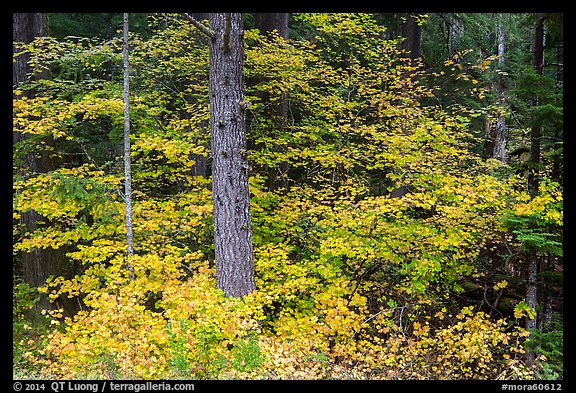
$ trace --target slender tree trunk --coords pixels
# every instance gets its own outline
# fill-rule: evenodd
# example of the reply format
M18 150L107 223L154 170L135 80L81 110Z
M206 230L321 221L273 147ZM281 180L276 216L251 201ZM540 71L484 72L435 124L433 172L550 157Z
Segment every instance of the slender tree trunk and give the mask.
M539 173L541 138L541 127L537 125L532 126L530 136L531 144L528 179L528 189L531 196L533 197L538 194L539 184ZM543 72L544 50L544 17L542 14L538 14L535 32L534 54L535 53L534 64L537 74L541 76ZM539 100L536 96L534 105L538 105Z
M66 247L55 249L50 248L37 248L28 252L22 252L21 261L23 281L33 287L39 287L44 285L50 276L71 276L72 268L66 257ZM42 141L49 148L29 153L20 158L21 162L16 170L19 177L28 177L40 173L49 173L58 167L54 153L55 147L54 139L50 136L45 136ZM36 38L48 35L48 24L47 13L13 13L13 40L17 42L30 43ZM28 80L50 79L50 74L47 70L30 76L29 54L24 53L16 57L13 63L13 87L17 88ZM78 300L60 297L55 305L51 304L45 295L42 295L39 302L36 306L37 309L64 308L65 315L73 315L78 309ZM48 221L34 210L21 213L21 226L27 233L31 233L38 229L38 222ZM15 129L13 133L13 143L25 142L27 136ZM20 97L32 98L36 94L32 89L26 89Z
M535 30L534 53L535 54L534 61L535 70L539 75L543 75L544 53L544 38L545 32L544 28L545 14L537 14L537 20Z
M531 139L530 153L527 180L530 197L533 198L538 195L539 183L540 147L541 133L541 129L539 125L532 125L530 137ZM528 279L526 297L526 301L529 306L535 310L538 310L538 298L537 293L538 283L537 279L538 271L538 252L535 250L530 252L527 258L528 263L527 272ZM534 65L537 73L541 76L543 71L544 29L544 14L538 14L536 23L534 49ZM535 329L537 326L538 315L526 321L526 329ZM535 352L529 351L526 354L526 363L532 364L535 356ZM536 97L534 105L538 105L538 97Z
M506 121L504 113L505 95L505 80L503 75L501 74L498 79L499 108L500 112L494 131L493 158L497 159L506 164L507 160L506 147L507 147L508 135L506 127ZM498 40L498 64L500 69L503 69L505 62L505 35L503 23L503 15L499 13L498 18L497 32Z
M457 14L451 14L450 20L449 31L449 55L454 56L458 51L458 46L461 39L464 34L464 27L460 18Z
M544 331L550 328L552 324L553 305L555 296L554 295L553 283L549 277L545 277L542 281L542 298L541 304L543 305L541 318L539 319L538 328L540 331ZM545 262L545 272L554 272L554 268L556 257L547 254Z
M130 116L129 93L129 69L128 46L128 34L129 28L128 13L123 13L123 64L124 72L123 89L124 111L124 154L125 188L125 219L127 250L127 258L126 263L130 279L134 280L134 270L130 262L130 258L134 255L133 230L132 217L132 193L131 178L130 135Z
M212 13L209 17L210 28L214 33L210 46L210 110L212 173L212 193L214 212L214 238L217 286L228 296L241 297L255 290L252 236L248 182L248 170L245 113L243 65L244 65L243 16L239 13Z
M553 161L552 177L554 181L556 181L561 185L563 185L563 175L562 166L563 156L557 153L558 149L561 149L563 144L562 135L562 130L558 127L554 127L554 149L556 150L556 154L554 154ZM556 67L555 80L557 84L563 83L563 68L562 64L563 48L561 45L556 45L556 62L558 66Z
M538 300L537 297L537 286L538 282L537 278L538 270L538 257L536 252L529 252L527 256L528 264L527 284L526 301L529 306L535 310L537 309ZM537 325L537 318L536 317L527 320L526 325L526 329L535 329Z

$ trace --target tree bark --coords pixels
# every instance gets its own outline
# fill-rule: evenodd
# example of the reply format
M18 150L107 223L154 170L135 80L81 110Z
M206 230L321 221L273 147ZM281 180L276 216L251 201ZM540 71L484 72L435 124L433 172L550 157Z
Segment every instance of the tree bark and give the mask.
M134 255L133 228L132 221L132 196L131 173L130 140L130 116L129 93L129 69L128 46L128 32L129 28L128 13L123 13L123 66L124 70L123 81L124 120L124 161L125 183L125 221L126 233L127 255L126 263L130 280L134 280L134 270L130 262L130 258Z
M288 27L289 13L255 13L255 25L261 34L269 36L274 31L285 40L288 40ZM273 126L278 129L280 133L284 132L287 126L288 112L288 103L283 94L274 105L267 105L267 112L265 115L270 117L273 121ZM268 168L268 177L266 185L270 190L274 190L286 185L284 177L289 170L289 166L287 162L279 162L278 167ZM269 93L261 92L260 97L264 103L273 99ZM256 82L259 83L264 82L263 78Z
M256 27L260 32L264 34L269 33L276 30L279 36L285 39L288 39L288 21L289 13L254 13Z
M190 174L193 176L199 176L207 179L211 176L209 158L205 154L190 153L190 158L194 161L194 165L191 169ZM184 13L184 16L191 21L194 26L205 35L210 38L214 36L213 32L200 21L208 20L209 14L207 13ZM195 138L194 143L204 146L208 152L210 148L209 143L210 142L205 140L203 136L209 134L209 120L203 120L197 125L201 128L200 135ZM181 115L188 119L191 119L191 114L185 112ZM190 103L195 102L199 102L195 99L191 99Z
M538 125L533 125L531 129L530 138L531 141L528 177L528 189L531 196L534 197L538 194L539 184L539 172L538 168L540 163L541 131L541 127ZM543 73L544 51L544 20L545 18L543 14L538 14L535 31L534 54L534 66L537 73L541 76ZM538 105L539 100L536 96L534 105Z
M42 287L50 276L62 276L69 277L72 269L65 255L66 249L62 247L58 249L50 248L37 248L29 252L23 252L21 256L22 275L23 281L33 287ZM54 155L55 143L51 136L46 136L42 142L48 147L39 152L35 151L21 157L21 161L16 170L19 177L28 177L40 173L48 173L57 168L57 163ZM48 24L47 13L13 13L13 38L14 42L31 43L36 37L48 36ZM16 57L13 66L13 88L17 88L29 80L37 80L50 78L50 74L47 70L30 75L32 71L29 64L30 55L25 53ZM72 315L77 311L78 305L76 299L60 298L56 301L60 304L51 304L44 294L36 306L37 309L64 308L65 315ZM32 233L39 227L38 222L47 220L34 210L21 213L21 227L28 233ZM27 136L14 129L13 134L13 143L25 142ZM31 99L35 94L33 89L25 89L21 95Z
M404 38L399 48L405 52L401 55L408 60L411 67L415 67L420 56L421 38L421 32L422 28L418 23L417 15L413 14L404 14L400 16L399 27L399 31L402 37ZM410 168L402 168L401 186L391 191L390 196L393 198L401 198L409 192L409 184L405 184L409 169ZM403 78L407 80L415 79L415 72L408 70L403 73ZM407 137L411 135L413 131L407 130L403 130L403 135Z
M527 180L528 190L531 198L538 196L539 184L540 147L541 129L539 125L533 125L531 129L530 140L531 138L530 153ZM538 254L537 250L532 250L527 257L528 263L527 270L528 280L526 292L526 301L528 305L536 311L538 308L538 284L537 280L538 270ZM542 75L543 70L544 28L544 15L538 13L535 30L534 55L534 66L538 75ZM526 329L535 329L537 326L538 314L533 318L526 320ZM535 355L533 351L527 351L526 356L526 362L532 365ZM538 96L533 104L538 105Z
M449 36L448 40L449 44L449 53L450 57L454 56L458 51L458 46L460 41L464 34L464 26L462 23L461 19L458 15L454 13L455 14L451 14L449 20L450 20L448 28L449 32Z
M400 34L404 39L401 44L401 48L406 52L406 56L412 59L416 59L420 57L421 39L422 26L418 22L417 17L413 14L406 14L404 18L400 23Z
M550 329L552 325L552 319L554 307L555 294L554 285L550 277L544 277L542 280L541 298L542 310L541 317L538 322L538 329L541 331L546 331ZM547 272L555 272L555 263L556 257L550 255L545 256L544 270Z
M13 13L13 40L17 42L30 43L37 37L48 36L48 21L46 13ZM24 53L17 56L13 65L13 87L16 88L26 81L30 72L29 61L29 53ZM32 77L35 79L45 79L50 77L45 73L43 74L37 74Z
M526 302L532 309L537 310L537 284L538 279L537 275L538 271L538 260L537 253L532 251L527 254L526 259L528 263L527 278L527 283ZM526 324L526 329L535 329L537 325L537 318L535 317L531 319L527 319Z
M503 164L507 162L507 155L506 151L508 136L506 126L506 121L504 113L505 89L505 80L503 75L499 75L498 80L498 89L500 113L494 129L493 158L500 160ZM500 69L502 70L505 64L505 37L506 39L503 23L503 17L501 13L498 16L497 28L498 44L498 64Z
M217 287L225 292L226 296L241 297L255 290L252 236L248 182L248 170L245 113L243 65L244 65L243 16L239 13L226 14L213 12L209 17L210 29L215 33L210 45L210 114L212 169L212 195L214 211L214 239Z

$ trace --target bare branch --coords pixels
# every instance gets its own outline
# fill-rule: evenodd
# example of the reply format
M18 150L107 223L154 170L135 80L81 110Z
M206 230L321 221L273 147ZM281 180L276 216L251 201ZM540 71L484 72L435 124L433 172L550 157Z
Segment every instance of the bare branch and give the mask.
M215 32L209 28L204 25L189 14L187 13L182 14L197 28L204 34L210 38L213 39L215 38Z

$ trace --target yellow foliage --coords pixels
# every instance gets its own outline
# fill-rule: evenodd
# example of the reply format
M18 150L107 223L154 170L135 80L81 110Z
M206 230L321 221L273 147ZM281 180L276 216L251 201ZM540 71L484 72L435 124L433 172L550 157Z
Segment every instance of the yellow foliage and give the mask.
M191 175L198 156L209 158L203 122L208 120L206 70L206 48L194 47L193 30L177 17L146 43L135 37L132 55L140 79L152 87L141 87L132 108L142 124L132 136L134 256L125 253L122 177L112 161L106 172L91 163L16 179L14 186L14 221L33 209L47 220L33 233L24 232L13 248L16 254L37 249L69 246L67 257L80 266L80 273L69 280L55 276L41 290L52 301L60 296L81 297L83 310L70 319L57 310L49 314L54 327L42 354L35 359L46 379L104 378L115 379L219 379L238 378L289 379L467 379L530 378L535 376L520 360L527 333L470 307L448 311L449 295L462 291L461 279L473 274L481 251L499 227L497 216L515 199L515 214L537 214L556 224L562 221L562 193L543 182L541 195L531 200L494 175L495 164L470 154L466 122L422 101L435 93L404 74L420 72L414 67L396 60L396 43L380 39L381 27L367 14L300 14L296 17L318 30L317 43L263 37L254 30L246 32L246 76L255 82L246 92L251 101L251 165L260 166L250 181L256 290L242 299L227 298L216 287L212 242L212 204L209 179ZM92 91L69 100L19 99L14 101L15 131L38 137L70 138L82 146L73 130L76 125L88 126L102 120L118 126L123 109L120 98L101 98L102 91ZM289 101L291 112L298 114L286 132L270 122L264 112L274 105L261 99L264 94ZM284 164L304 178L276 191L268 191L263 179ZM342 35L355 38L348 43L357 56L342 59L325 44ZM182 91L175 91L164 78L173 74L187 75ZM391 197L399 186L410 190L402 197ZM518 308L514 313L520 318L535 311ZM135 280L128 279L127 263L134 269ZM506 280L493 285L494 290L506 288Z
M515 207L514 212L517 215L534 215L539 216L546 221L561 226L563 225L563 210L562 206L563 200L563 195L561 191L555 187L553 183L546 179L541 182L539 189L539 194L533 198L525 202L520 201Z

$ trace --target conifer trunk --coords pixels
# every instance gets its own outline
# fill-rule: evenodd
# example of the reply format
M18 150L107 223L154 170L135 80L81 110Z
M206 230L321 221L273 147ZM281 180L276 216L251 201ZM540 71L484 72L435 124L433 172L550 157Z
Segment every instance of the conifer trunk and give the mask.
M500 160L503 164L507 162L507 155L506 151L508 136L506 126L506 119L504 114L505 92L505 82L504 77L501 73L498 78L498 87L497 87L499 98L499 114L494 131L494 135L493 158ZM502 70L505 64L505 37L506 39L503 23L503 15L499 13L497 25L498 47L498 64L500 69Z
M541 137L541 129L539 125L533 125L531 131L531 139L530 154L527 183L530 196L532 198L537 197L539 190L540 141ZM527 269L528 282L526 292L526 301L529 307L538 311L538 251L532 250L527 257L528 264ZM541 76L543 72L544 28L544 14L538 14L535 29L534 56L534 64L536 72ZM526 324L526 329L533 329L537 328L538 313L532 318L527 319ZM534 360L535 354L532 350L526 353L526 362L531 365ZM535 97L535 104L538 105L538 97Z
M401 49L406 51L405 56L411 59L418 59L420 56L422 27L418 20L418 16L415 14L406 13L401 19L399 28L401 35L404 39L401 44Z
M57 249L49 248L37 248L21 254L22 279L32 287L42 287L50 276L62 276L69 277L71 273L71 266L66 257L66 247L61 247ZM31 177L37 174L51 172L57 168L57 162L54 154L55 142L51 134L43 138L43 143L50 148L32 152L21 157L21 161L16 170L19 177ZM31 43L36 37L48 36L48 19L46 13L13 13L13 40L16 42ZM13 89L17 88L28 80L50 79L50 71L43 71L30 75L29 54L23 53L16 57L13 63ZM37 309L64 308L65 315L73 315L78 309L77 299L59 297L55 305L51 304L43 294L36 306ZM34 210L21 213L21 227L25 233L31 233L38 229L40 222L47 220ZM28 137L14 128L13 135L13 142L18 143L23 141ZM35 92L31 89L26 89L20 97L34 98Z
M212 13L209 17L210 28L214 33L210 46L210 114L212 169L212 193L214 212L214 239L217 287L225 292L226 296L241 297L255 290L252 236L248 182L247 142L246 135L243 66L244 62L243 19L241 14Z
M268 92L259 92L259 96L263 102L267 103L266 108L265 116L269 116L272 120L273 127L283 134L288 126L288 103L283 92L279 99ZM289 13L254 13L255 24L261 34L268 36L274 31L285 40L288 40L288 29ZM289 165L287 161L282 161L275 166L268 169L268 176L266 184L271 191L286 186L286 181L285 177L289 170ZM259 78L255 83L262 83L266 81L266 78ZM281 154L285 149L282 147L276 147ZM275 105L270 104L274 99Z

